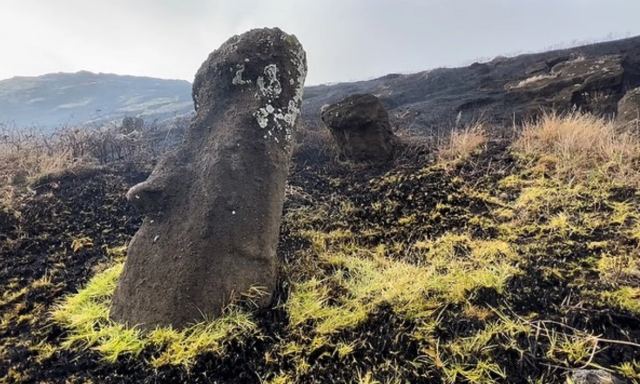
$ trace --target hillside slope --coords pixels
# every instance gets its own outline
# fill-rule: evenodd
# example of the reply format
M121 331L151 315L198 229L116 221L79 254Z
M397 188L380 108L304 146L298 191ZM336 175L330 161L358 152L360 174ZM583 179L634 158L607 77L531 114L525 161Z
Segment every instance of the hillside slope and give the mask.
M125 116L139 116L149 120L172 118L190 113L193 109L191 97L191 86L189 82L180 80L165 80L152 78L85 72L73 73L57 73L34 77L17 77L0 81L0 122L14 124L19 127L36 126L46 129L54 129L63 125L83 124L92 122L118 120Z
M588 111L599 113L615 113L617 102L627 90L640 85L640 36L626 39L549 52L520 55L512 58L499 57L487 63L476 63L462 68L441 68L408 75L392 74L374 80L308 87L305 91L305 115L308 122L317 122L322 105L332 103L350 94L357 93L373 93L380 97L390 111L390 115L395 125L419 132L429 132L440 127L447 128L457 120L470 121L479 119L496 124L510 124L514 118L519 119L537 112L544 107L565 110L576 105Z

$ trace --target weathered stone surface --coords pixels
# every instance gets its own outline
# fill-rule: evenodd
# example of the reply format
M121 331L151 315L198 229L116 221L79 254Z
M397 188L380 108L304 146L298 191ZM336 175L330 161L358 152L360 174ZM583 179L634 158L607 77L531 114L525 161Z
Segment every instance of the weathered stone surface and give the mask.
M535 75L518 81L507 83L505 89L517 92L535 92L539 94L552 94L556 92L565 90L565 93L571 93L577 90L584 90L597 89L614 86L620 84L623 72L622 61L622 57L615 55L592 58L579 57L569 60L560 62L554 65L549 71L539 72Z
M551 108L559 110L567 110L575 106L597 113L603 114L614 112L607 106L613 106L623 80L624 70L622 64L623 58L619 54L589 58L582 56L558 62L547 71L539 72L527 78L507 83L504 88L515 98L522 101L530 111L543 108Z
M187 131L184 143L161 161L146 181L133 187L126 195L147 214L144 223L131 241L125 266L113 299L111 316L114 320L149 329L159 325L182 327L192 322L219 315L232 298L254 287L261 287L267 293L256 300L259 305L267 305L276 283L276 248L282 211L285 185L291 153L291 137L299 115L306 69L305 53L296 38L277 29L257 29L231 38L209 56L196 74L193 89L196 116Z
M397 139L392 131L387 111L376 96L369 94L355 94L337 103L324 108L321 116L323 121L330 130L337 145L341 157L349 160L360 161L382 161L390 159L397 143Z
M640 126L640 88L636 88L626 93L624 97L618 103L617 121L619 125L636 127Z
M571 378L573 383L578 384L623 384L624 382L616 377L610 373L603 370L587 369L577 369L572 373Z

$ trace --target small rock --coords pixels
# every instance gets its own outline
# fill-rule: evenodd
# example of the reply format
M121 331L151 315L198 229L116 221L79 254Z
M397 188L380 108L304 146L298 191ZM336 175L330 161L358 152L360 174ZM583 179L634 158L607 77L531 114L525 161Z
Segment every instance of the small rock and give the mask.
M392 158L398 139L392 132L387 111L376 96L369 94L357 94L348 97L338 103L324 107L321 116L324 123L328 126L337 145L341 158L356 161L370 161L375 162L388 160Z
M629 126L636 127L640 126L640 87L627 92L618 104L618 111L616 121L619 125L629 127Z
M571 378L574 384L624 384L624 382L606 371L600 370L580 369L576 369L572 374Z

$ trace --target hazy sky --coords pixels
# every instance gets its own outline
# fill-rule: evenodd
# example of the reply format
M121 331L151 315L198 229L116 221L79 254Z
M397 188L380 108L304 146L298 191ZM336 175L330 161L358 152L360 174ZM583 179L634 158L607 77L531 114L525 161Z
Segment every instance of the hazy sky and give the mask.
M308 84L365 79L393 72L411 72L442 66L466 65L477 59L529 51L538 51L554 46L640 34L640 0L225 0L0 0L0 79L20 75L36 75L52 72L71 72L81 70L192 80L196 70L209 53L230 36L255 27L276 26L297 35L307 51L309 62Z

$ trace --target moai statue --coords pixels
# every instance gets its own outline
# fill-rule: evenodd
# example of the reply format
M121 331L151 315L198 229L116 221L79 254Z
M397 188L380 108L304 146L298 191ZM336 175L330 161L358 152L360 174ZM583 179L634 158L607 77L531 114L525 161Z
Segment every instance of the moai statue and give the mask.
M283 206L285 184L292 152L292 135L300 112L306 69L306 55L297 38L278 29L256 29L231 38L209 56L196 74L193 90L196 115L187 131L184 142L158 164L148 179L132 188L126 197L142 209L146 216L143 224L130 243L123 273L113 298L111 319L147 330L166 325L180 328L197 321L218 316L234 298L256 287L266 292L255 300L261 306L269 305L276 283L277 264L276 253Z

